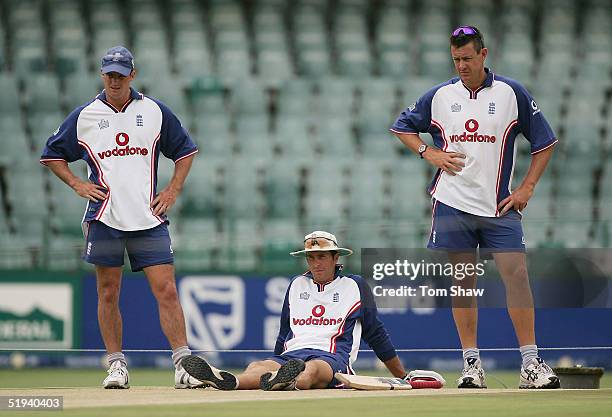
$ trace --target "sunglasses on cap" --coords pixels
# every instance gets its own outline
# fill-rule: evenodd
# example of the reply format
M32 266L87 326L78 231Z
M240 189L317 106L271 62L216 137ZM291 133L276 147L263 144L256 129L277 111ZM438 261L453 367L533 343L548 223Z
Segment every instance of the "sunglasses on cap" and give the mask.
M469 26L460 26L453 31L451 36L456 37L454 36L467 35L480 35L478 31L473 27Z

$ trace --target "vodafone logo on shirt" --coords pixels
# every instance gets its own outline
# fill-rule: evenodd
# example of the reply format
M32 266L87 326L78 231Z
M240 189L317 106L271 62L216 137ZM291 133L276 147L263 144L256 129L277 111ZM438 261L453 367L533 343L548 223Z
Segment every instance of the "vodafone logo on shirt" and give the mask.
M323 317L325 313L326 309L323 305L317 305L312 308L311 317L305 318L292 318L293 325L299 326L310 325L323 325L323 326L340 324L344 320L341 318L327 318Z
M465 128L466 132L459 134L450 135L450 139L451 143L462 142L490 143L495 143L497 138L493 135L479 134L478 130L480 125L476 119L468 119L465 123Z
M136 155L147 156L148 154L148 148L132 147L129 146L129 136L126 132L121 132L116 135L115 140L118 146L113 149L109 149L98 153L100 159L108 158L116 156L118 157L125 156L132 156Z

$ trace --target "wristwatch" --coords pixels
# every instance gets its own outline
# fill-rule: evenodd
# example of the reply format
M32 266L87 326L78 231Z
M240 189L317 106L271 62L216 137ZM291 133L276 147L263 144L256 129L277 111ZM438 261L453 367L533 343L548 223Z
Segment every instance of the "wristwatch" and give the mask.
M418 153L419 153L421 159L423 159L423 155L426 150L428 149L428 145L424 144L421 144L418 149Z

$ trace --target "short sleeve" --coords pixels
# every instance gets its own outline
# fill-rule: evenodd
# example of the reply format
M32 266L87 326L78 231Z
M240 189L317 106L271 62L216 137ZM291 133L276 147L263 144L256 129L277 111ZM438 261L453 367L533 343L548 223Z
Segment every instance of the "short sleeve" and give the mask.
M186 130L181 124L177 117L167 106L160 102L156 101L162 112L162 125L160 135L160 149L164 156L176 162L181 159L196 153L198 150L196 145Z
M433 98L438 89L448 84L453 80L433 87L422 96L412 105L405 109L399 116L389 130L396 133L427 133L431 124L431 109Z
M40 159L43 164L49 161L58 160L64 160L68 162L73 162L82 158L82 150L78 143L77 132L77 123L80 113L85 106L81 106L73 111L62 123L54 133L48 138Z
M520 131L531 144L531 153L533 154L545 149L557 142L557 140L552 129L534 99L524 87L518 83L514 82L511 84L516 96L518 108L518 127Z

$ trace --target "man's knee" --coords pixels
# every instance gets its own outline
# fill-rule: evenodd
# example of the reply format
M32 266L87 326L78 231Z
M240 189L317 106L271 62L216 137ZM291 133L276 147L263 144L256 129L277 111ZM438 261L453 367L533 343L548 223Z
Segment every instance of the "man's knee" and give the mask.
M178 302L178 295L175 283L173 279L168 279L154 286L152 290L155 296L159 303L173 303Z
M245 370L245 373L249 372L248 373L260 371L269 371L271 367L269 361L256 361L249 363L249 364Z
M120 287L120 282L116 281L108 281L104 281L98 282L98 299L100 303L109 304L117 304L119 299Z
M333 379L333 372L329 364L321 360L308 361L304 370L297 379L296 384L297 388L303 390L317 388L326 388Z

